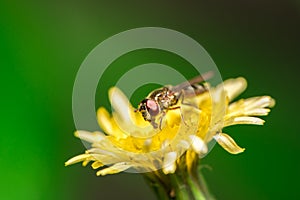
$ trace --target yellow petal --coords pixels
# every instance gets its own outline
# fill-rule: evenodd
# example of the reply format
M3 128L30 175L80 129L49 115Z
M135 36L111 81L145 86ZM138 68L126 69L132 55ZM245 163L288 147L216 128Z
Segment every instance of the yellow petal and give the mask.
M105 139L105 135L103 133L99 132L96 132L98 131L92 133L88 131L84 131L80 130L74 133L75 136L81 139L91 143L97 143Z
M261 108L270 107L270 108L274 106L275 104L275 100L269 96L260 96L258 97L254 97L246 99L245 100L245 105L247 105L248 109L255 108Z
M118 139L123 138L129 137L128 136L128 135L120 129L118 125L115 122L110 116L110 115L106 109L102 107L100 107L97 111L97 116L98 122L100 126L103 130L103 131L109 135L111 135Z
M105 133L109 134L113 132L113 127L110 121L111 121L110 119L110 115L107 110L103 107L100 107L97 111L97 116L98 122L101 127Z
M111 104L115 111L124 123L131 124L133 124L132 114L131 114L133 111L133 109L130 103L127 98L123 93L121 90L116 87L112 87L109 91L109 97Z
M243 77L239 77L239 78L225 80L223 84L224 88L224 89L227 93L227 95L229 99L229 101L231 101L245 90L247 86L247 82Z
M244 115L251 116L264 116L268 115L268 114L270 111L270 109L264 108L257 108L252 110L246 111L245 110Z
M230 105L227 111L225 118L225 126L228 126L238 124L249 124L262 125L264 122L264 120L254 117L249 117L252 116L267 116L270 111L271 110L266 107L270 107L274 106L275 102L271 97L267 96L263 96L259 97L254 97L246 99L242 99L238 101L231 104Z
M232 154L235 154L242 153L245 149L238 146L232 138L228 135L224 133L220 133L216 135L215 134L214 138L218 143L221 146L227 151Z
M246 124L259 125L263 125L265 121L259 118L255 117L234 117L236 118L231 118L225 121L224 126L224 127L240 124Z
M112 87L109 91L109 97L112 107L114 108L113 117L114 126L117 126L121 131L125 133L125 135L131 135L135 137L149 137L155 134L153 128L150 123L145 121L140 113L133 110L135 110L123 92L119 89L115 87Z
M179 109L175 109L177 110L172 110L168 111L165 117L168 124L168 126L173 127L176 125L178 126L178 124L179 126L182 120L181 114L181 110Z
M81 162L91 157L91 155L87 154L80 154L82 155L78 155L72 158L65 162L65 166L66 166L80 162Z
M102 163L104 165L109 165L120 162L121 160L122 162L122 158L117 158L109 155L105 155L95 154L93 156L94 160L95 160Z
M195 158L196 160L197 154L196 155L195 151L189 150L187 151L186 152L186 161L187 169L190 171L192 169L194 162Z
M91 165L93 169L98 169L98 168L103 166L103 163L99 162L100 161L96 161Z
M126 170L132 166L127 164L128 163L122 162L120 163L115 164L110 167L108 167L97 172L96 175L99 176L101 175L102 176L109 174L113 174L121 172Z
M88 159L86 161L85 159L82 163L83 168L84 167L88 165L88 163L92 160Z

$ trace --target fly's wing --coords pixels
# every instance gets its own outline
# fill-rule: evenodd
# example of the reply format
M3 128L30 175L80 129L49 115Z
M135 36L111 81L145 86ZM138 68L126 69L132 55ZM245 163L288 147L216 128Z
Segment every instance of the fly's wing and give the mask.
M200 83L211 78L213 76L213 72L211 71L208 72L202 75L197 76L190 80L182 83L176 86L170 88L171 91L175 93L180 92L184 89L190 86L192 86L194 89L193 94L200 94L206 91L205 87L199 85L199 87L195 84Z
M181 91L183 91L184 98L191 98L201 94L209 90L208 89L208 88L206 84L196 84L189 86L185 88Z

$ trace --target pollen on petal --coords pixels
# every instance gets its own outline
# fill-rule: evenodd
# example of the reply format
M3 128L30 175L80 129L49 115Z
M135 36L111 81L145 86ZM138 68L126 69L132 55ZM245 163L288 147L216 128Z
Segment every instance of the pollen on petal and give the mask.
M203 154L207 153L208 150L206 145L204 141L199 137L195 135L191 135L189 136L192 147L194 151L198 154Z
M152 143L152 139L150 138L149 138L145 140L143 146L143 150L144 152L148 152L150 149Z
M166 174L174 173L176 169L176 165L177 153L175 152L169 152L165 154L163 164L163 172Z
M224 133L218 133L218 134L214 136L214 138L218 143L221 146L227 151L232 154L238 154L244 152L245 149L238 146L234 140L228 135Z
M180 141L177 146L179 148L188 149L190 147L190 143L185 140L180 140Z

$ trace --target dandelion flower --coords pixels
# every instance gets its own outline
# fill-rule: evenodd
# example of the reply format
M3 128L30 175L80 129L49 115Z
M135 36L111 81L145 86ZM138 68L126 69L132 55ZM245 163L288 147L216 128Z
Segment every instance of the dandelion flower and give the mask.
M208 92L193 97L189 100L197 107L180 104L180 109L168 111L164 119L164 126L160 129L155 129L137 113L124 94L118 88L114 87L109 90L109 98L114 111L111 115L104 107L99 108L97 112L97 118L100 126L103 132L98 131L90 132L81 130L75 131L75 136L90 143L92 147L83 154L73 157L64 164L69 165L80 162L85 166L90 162L93 169L97 169L97 176L117 173L128 170L134 170L145 175L160 198L168 199L172 197L179 199L191 198L200 199L212 198L208 191L198 170L200 158L207 154L209 150L208 146L211 142L215 141L223 148L231 154L237 154L242 153L245 149L239 146L231 136L221 131L225 127L240 124L247 124L262 125L265 121L258 117L267 115L275 104L274 100L268 96L253 97L232 102L238 95L246 89L247 84L245 78L241 78L230 79L215 87L209 87Z

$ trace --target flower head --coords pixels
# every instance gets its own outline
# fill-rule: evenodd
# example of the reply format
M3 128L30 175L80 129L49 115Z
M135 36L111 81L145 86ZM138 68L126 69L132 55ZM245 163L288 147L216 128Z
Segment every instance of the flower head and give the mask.
M274 106L275 102L271 97L267 96L253 97L248 99L244 99L231 103L233 99L245 90L247 84L244 78L228 79L216 87L209 88L209 92L190 98L188 104L181 104L179 109L169 110L163 120L163 125L162 129L155 129L137 113L126 97L119 89L114 87L109 90L109 98L114 111L111 116L105 108L99 108L97 112L97 118L100 126L104 132L95 131L91 132L79 130L75 132L75 136L90 143L92 147L83 154L73 157L64 164L68 165L80 162L85 166L92 161L92 169L99 169L97 175L113 174L127 170L131 168L141 172L155 171L161 169L164 174L174 173L178 167L184 166L189 170L199 158L208 152L207 144L212 141L216 141L220 145L229 153L236 154L243 152L244 148L239 147L234 140L229 135L222 132L223 127L239 124L249 124L262 125L265 121L255 116L266 116L270 111L270 107Z

